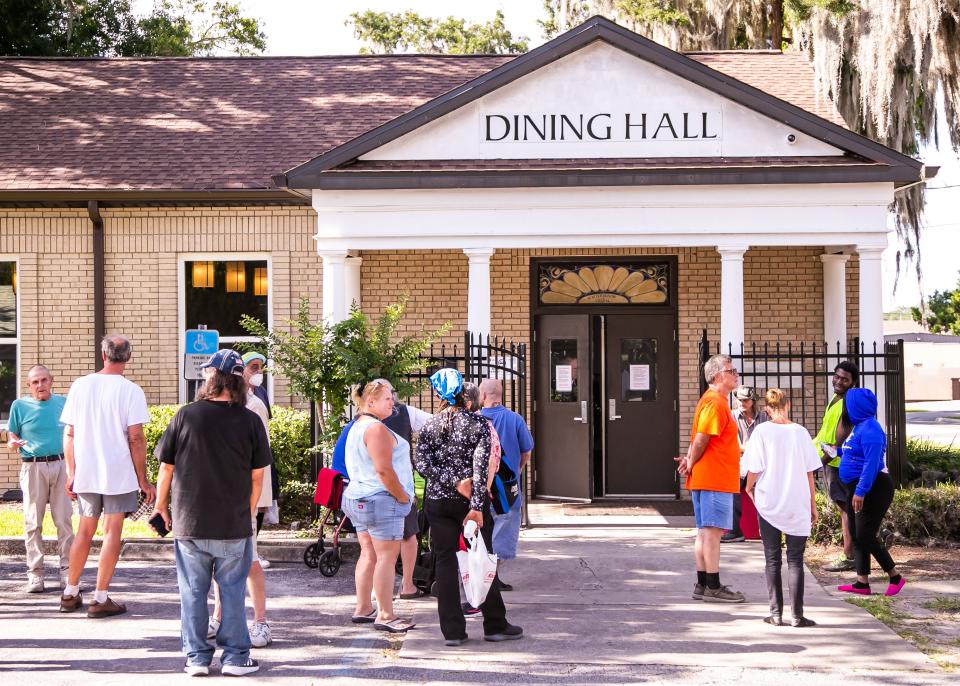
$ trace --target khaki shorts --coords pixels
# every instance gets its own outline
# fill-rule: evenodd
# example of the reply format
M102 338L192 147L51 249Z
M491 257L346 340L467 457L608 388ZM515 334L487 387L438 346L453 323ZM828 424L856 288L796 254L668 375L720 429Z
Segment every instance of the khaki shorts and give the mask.
M134 491L128 493L108 495L92 493L77 493L77 502L80 515L84 517L98 518L103 514L112 514L134 512L138 507L138 497L139 491Z

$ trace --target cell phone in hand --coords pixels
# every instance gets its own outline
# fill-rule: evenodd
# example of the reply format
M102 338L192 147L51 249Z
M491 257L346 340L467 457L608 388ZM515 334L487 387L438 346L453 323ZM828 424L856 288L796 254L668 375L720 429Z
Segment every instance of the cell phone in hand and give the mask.
M170 533L161 514L159 512L148 520L148 524L153 528L160 537L164 537Z

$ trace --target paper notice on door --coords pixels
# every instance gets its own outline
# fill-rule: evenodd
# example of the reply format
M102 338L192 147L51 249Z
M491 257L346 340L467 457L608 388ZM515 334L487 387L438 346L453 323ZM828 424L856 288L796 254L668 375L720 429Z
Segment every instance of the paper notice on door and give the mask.
M629 391L646 391L650 390L650 365L635 365L631 364L629 367Z
M557 365L555 368L555 392L571 392L573 384L572 371L572 365Z

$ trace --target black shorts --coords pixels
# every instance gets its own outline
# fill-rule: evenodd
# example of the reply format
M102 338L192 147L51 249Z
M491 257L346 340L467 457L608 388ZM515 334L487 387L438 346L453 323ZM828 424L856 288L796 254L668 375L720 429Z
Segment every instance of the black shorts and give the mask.
M419 525L419 512L415 504L411 507L410 511L404 520L403 540L406 540L412 536L418 534L420 530Z
M840 504L845 504L849 498L847 490L841 481L839 475L839 468L828 465L824 465L824 475L826 483L828 496L834 502Z

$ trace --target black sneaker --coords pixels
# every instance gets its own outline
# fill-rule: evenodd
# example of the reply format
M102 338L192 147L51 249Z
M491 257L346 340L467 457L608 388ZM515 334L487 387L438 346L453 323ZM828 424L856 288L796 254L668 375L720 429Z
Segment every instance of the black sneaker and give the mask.
M481 610L472 606L468 603L465 602L461 604L462 613L465 617L469 617L477 615L481 613Z
M259 671L259 664L257 660L248 658L246 662L239 664L227 663L221 665L221 672L223 675L234 676L241 676Z
M520 640L523 636L523 631L521 627L509 624L502 632L493 634L485 634L484 641L497 642L513 640Z
M464 644L468 640L468 636L464 635L462 638L450 639L445 639L444 645L447 647L458 647Z
M745 542L745 537L741 534L737 534L733 532L727 532L721 536L721 543L728 543Z
M500 584L500 590L506 592L511 592L515 589L512 585L501 581Z
M703 600L704 596L705 589L705 585L697 583L694 587L692 598L695 600Z

